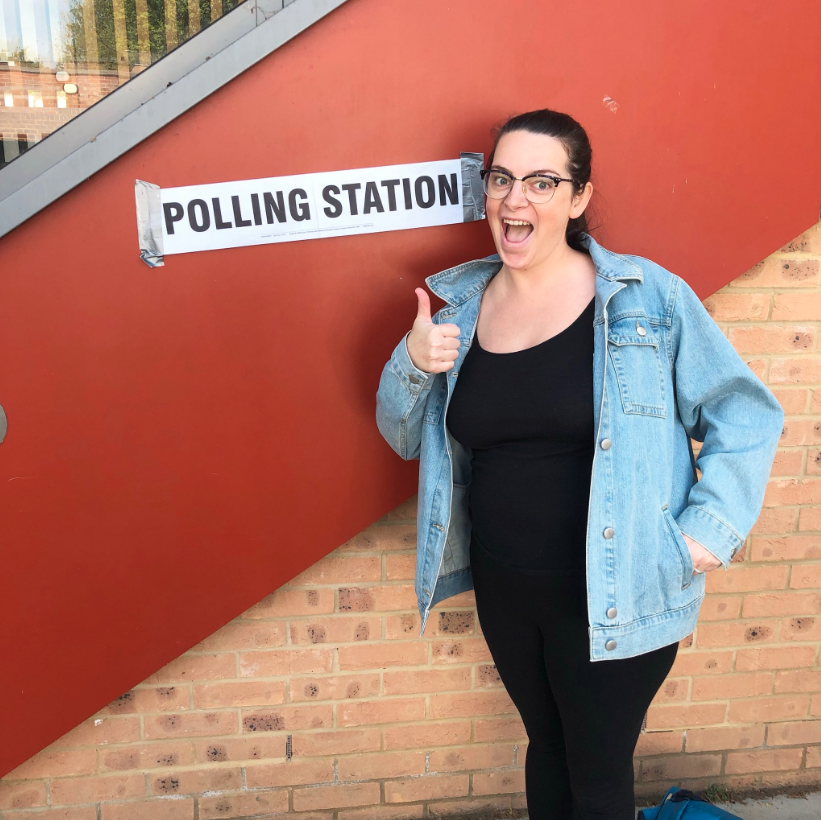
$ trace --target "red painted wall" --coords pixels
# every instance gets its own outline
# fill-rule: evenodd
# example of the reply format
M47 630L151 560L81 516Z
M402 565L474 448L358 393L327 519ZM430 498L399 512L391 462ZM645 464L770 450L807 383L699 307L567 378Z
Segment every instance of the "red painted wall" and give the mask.
M0 400L9 415L9 435L0 449L3 572L0 576L0 776L413 494L417 465L402 463L381 439L374 424L374 397L382 364L415 315L414 287L435 270L493 251L485 223L179 255L154 271L138 260L133 189L135 177L170 186L450 158L462 150L489 150L489 127L511 113L547 105L571 113L588 129L594 146L594 203L603 229L594 233L607 248L649 256L685 277L703 298L818 220L821 197L821 156L817 149L821 67L814 50L795 46L821 38L821 5L800 0L672 4L589 0L584 4L418 0L410 3L352 1L0 241Z

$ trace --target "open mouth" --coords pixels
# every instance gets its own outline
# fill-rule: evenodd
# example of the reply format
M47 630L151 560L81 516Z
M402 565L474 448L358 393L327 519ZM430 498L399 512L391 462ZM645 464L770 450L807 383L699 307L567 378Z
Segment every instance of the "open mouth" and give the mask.
M505 239L511 244L519 244L525 242L533 231L532 223L522 220L503 218L502 221Z

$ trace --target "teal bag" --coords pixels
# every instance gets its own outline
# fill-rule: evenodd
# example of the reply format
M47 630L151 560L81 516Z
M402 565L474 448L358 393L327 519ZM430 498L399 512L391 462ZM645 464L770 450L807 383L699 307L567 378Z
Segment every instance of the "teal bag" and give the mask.
M638 812L637 820L743 820L743 819L720 808L698 796L694 792L671 785L658 807L642 809Z

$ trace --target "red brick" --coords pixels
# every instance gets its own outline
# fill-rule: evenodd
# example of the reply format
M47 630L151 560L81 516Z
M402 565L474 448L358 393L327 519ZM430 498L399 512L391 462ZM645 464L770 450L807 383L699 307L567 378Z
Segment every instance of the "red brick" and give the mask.
M796 561L817 559L821 558L821 537L814 535L794 535L775 537L757 537L752 540L751 561Z
M96 749L85 749L74 751L43 751L33 757L5 776L6 780L13 781L18 780L82 775L94 773L96 769Z
M385 781L384 786L386 803L412 802L422 800L429 800L468 795L469 786L469 775L428 775L419 777Z
M252 793L244 793L202 797L198 799L200 820L216 820L229 817L235 818L261 815L265 817L272 817L271 813L286 813L288 809L288 793L286 789L256 791ZM311 820L307 816L303 820Z
M193 655L186 654L176 659L148 678L147 683L168 683L233 678L237 676L237 663L235 654L215 654Z
M766 258L752 267L749 271L745 272L728 283L728 287L751 287L755 288L776 287L809 288L818 286L819 278L819 260L805 259L786 259L782 257L772 256Z
M284 617L295 617L303 615L315 615L332 613L334 609L334 589L291 589L286 587L276 591L242 614L243 619L264 619Z
M293 678L289 681L290 701L294 702L351 699L379 696L380 683L378 674L365 674L361 675L343 675L328 677L315 677Z
M380 803L380 786L378 782L364 783L338 784L329 786L316 786L308 788L293 788L293 806L295 811L304 811L320 809L329 809L376 804Z
M194 687L194 702L197 709L203 709L238 706L280 704L286 701L286 681L243 681L216 684L198 685Z
M338 761L339 780L343 781L356 780L370 780L424 774L425 770L425 752L407 752L395 753L381 752L375 754L340 757Z
M793 292L773 293L773 304L772 321L798 321L817 320L821 314L821 293Z
M496 794L522 792L525 790L525 774L523 769L504 772L496 772L478 773L473 775L473 793L478 795L487 794Z
M289 623L290 641L292 645L331 644L376 640L381 639L381 618L377 616L347 616L335 615L330 617L296 620Z
M101 804L101 820L194 820L194 799L164 798L155 798L150 800Z
M767 746L792 745L815 743L821 743L821 721L805 720L806 721L776 723L767 727Z
M527 736L523 723L518 714L512 717L479 719L474 721L474 738L476 742L490 742L508 740L518 741L525 740Z
M150 778L150 789L152 794L159 795L198 794L209 792L218 792L238 790L242 788L242 774L240 768L215 768L210 770L178 771L167 772L154 775Z
M699 613L699 623L711 621L726 620L730 620L739 618L742 601L742 597L738 595L727 595L725 596L714 594L705 597L702 603Z
M416 550L416 524L403 524L381 525L376 524L371 526L337 549L341 552L382 552L408 550Z
M284 758L286 753L286 737L282 735L273 736L269 735L253 735L239 738L232 737L204 739L195 742L196 756L196 762L201 763L234 762L255 761ZM297 734L294 738L294 747L296 743Z
M145 796L146 791L144 778L142 774L123 775L118 774L99 777L69 778L53 779L50 784L52 804L56 805L78 803L93 803L101 801L112 801Z
M352 670L383 669L388 667L418 665L427 663L428 657L427 643L422 641L410 641L342 646L338 650L339 670Z
M492 662L492 658L484 637L472 637L468 638L456 638L444 640L436 640L432 641L433 662L436 664Z
M486 715L515 713L516 709L507 692L503 690L496 692L471 692L467 693L430 695L429 701L431 718L468 717Z
M394 723L399 722L417 721L425 718L425 700L421 697L413 698L387 698L379 700L356 702L342 702L337 705L337 725L342 726L351 726Z
M699 648L711 648L733 646L744 646L763 643L773 643L778 641L780 628L780 621L776 619L767 620L762 619L754 621L716 622L699 624L697 628L697 644Z
M285 676L299 674L311 674L331 671L333 667L333 648L290 649L243 653L239 657L240 673L241 677L262 677Z
M821 592L800 592L787 591L774 593L764 593L745 596L743 604L743 617L789 616L814 615L821 612Z
M782 720L793 720L807 714L809 703L809 695L783 695L770 697L739 700L730 703L728 717L730 723L770 722Z
M814 646L785 646L783 647L763 647L737 650L736 659L736 671L747 671L761 669L783 669L813 666L818 648Z
M33 808L46 806L47 800L45 782L40 781L17 783L0 780L0 810Z
M217 652L272 648L282 646L286 643L286 633L283 623L274 621L258 622L246 620L235 620L224 627L195 646L192 651L205 652Z
M331 553L308 568L289 582L289 587L310 586L325 584L347 584L368 581L381 581L381 558L377 556L356 556Z
M379 751L381 740L379 728L353 729L340 729L322 732L296 733L292 742L294 755L303 756L338 755Z
M638 778L640 782L663 781L676 781L687 778L706 777L720 775L722 755L698 754L693 755L673 756L651 760L641 760L640 765L640 772Z
M821 564L810 564L806 565L797 565L792 567L792 573L790 579L790 588L821 588Z
M692 728L687 730L686 737L686 749L687 753L741 749L757 747L764 745L765 737L765 727L761 725L754 725L750 726L720 726L705 728Z
M514 762L514 747L510 744L476 744L469 746L434 750L430 754L430 772L446 772L506 768L513 766Z
M821 691L821 670L817 670L802 669L800 670L786 670L776 672L774 691L777 693L806 692L811 693Z
M728 337L731 343L740 354L783 353L812 351L815 339L815 328L811 325L781 325L773 323L768 323L763 325L753 326L731 326L728 330Z
M698 652L678 652L669 675L674 677L710 674L724 674L730 671L734 653L727 651L700 651Z
M466 690L470 688L471 680L469 667L457 667L456 668L397 671L385 671L383 675L384 695L394 695Z
M741 568L737 567L730 571L712 572L708 573L706 581L708 594L742 592L775 589L782 589L786 587L788 567L784 566L773 565Z
M720 723L724 722L727 706L722 703L703 703L699 704L677 705L661 705L651 704L648 710L646 725L649 730L660 728L683 727L698 727Z
M693 678L692 701L744 698L759 695L768 695L772 693L774 673L769 671L764 672L738 673L719 676L701 676Z
M241 717L243 732L295 731L302 729L310 729L329 728L333 722L333 707L329 705L297 705L295 706L283 706L265 710L243 710Z
M681 730L673 730L671 731L653 731L640 733L635 749L634 755L638 757L683 752L685 731ZM520 759L523 757L520 751Z
M329 782L334 780L334 764L332 759L318 760L292 760L288 761L257 765L250 765L246 767L247 788L279 787Z
M768 750L728 753L725 768L725 774L737 774L755 772L798 769L801 764L804 749L779 749L777 750Z
M235 711L214 712L174 714L158 716L146 716L144 720L144 735L146 739L193 737L210 737L222 735L235 734L238 730L237 716Z
M189 765L195 762L194 747L191 743L178 743L161 742L146 744L133 744L123 747L107 750L99 750L100 771L147 770L182 765Z
M386 727L384 731L385 749L401 749L430 748L462 744L469 742L471 729L470 721L437 722L429 721L422 724L392 727Z
M123 694L99 712L100 715L136 715L148 712L181 712L191 708L191 689L187 686L165 686L139 687Z
M51 748L56 749L103 745L111 743L126 743L140 739L140 725L138 717L97 717L85 721L53 743Z

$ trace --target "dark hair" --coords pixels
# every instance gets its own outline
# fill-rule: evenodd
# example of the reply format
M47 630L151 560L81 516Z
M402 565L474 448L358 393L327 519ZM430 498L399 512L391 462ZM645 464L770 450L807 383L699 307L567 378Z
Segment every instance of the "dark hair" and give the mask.
M541 109L512 116L502 126L495 129L495 139L486 165L487 169L492 166L494 155L501 137L510 132L521 131L554 137L561 142L568 156L568 176L574 180L572 184L574 195L581 193L591 176L592 149L587 134L582 126L569 115L549 109ZM590 230L586 217L589 207L580 216L569 220L566 231L566 242L577 251L588 252L579 240L579 234Z

